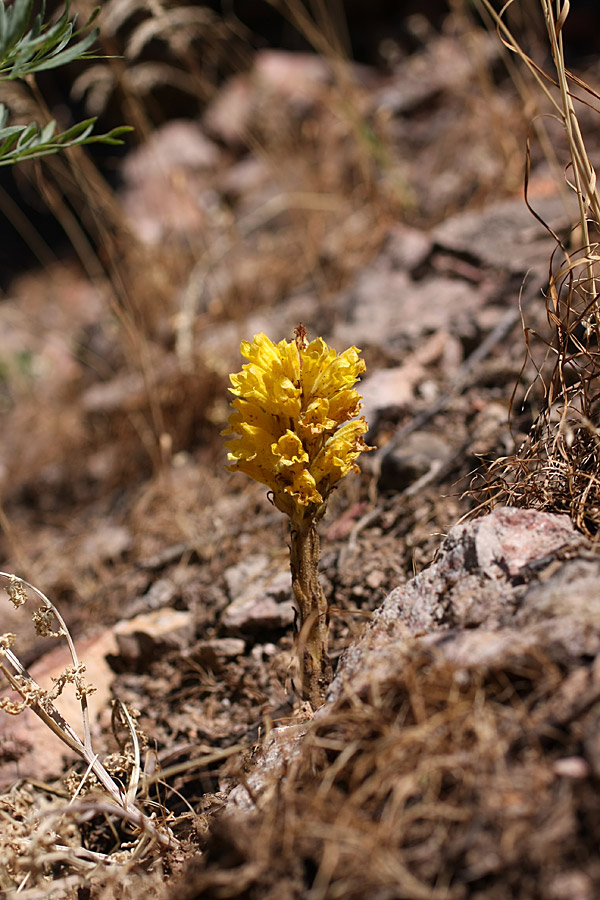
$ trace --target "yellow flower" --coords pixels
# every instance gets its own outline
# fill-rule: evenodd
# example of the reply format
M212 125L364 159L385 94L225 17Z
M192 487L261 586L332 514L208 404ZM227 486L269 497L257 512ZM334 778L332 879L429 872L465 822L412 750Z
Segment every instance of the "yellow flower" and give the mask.
M306 343L304 326L298 326L295 341L274 343L263 333L256 334L252 342L241 342L241 353L248 361L239 373L230 376L234 398L228 427L223 433L235 437L227 443L229 470L244 472L270 489L275 504L297 522L320 515L331 491L337 482L350 471L358 471L355 461L362 451L369 450L362 437L369 429L364 417L357 419L361 398L354 386L365 369L356 346L338 354L320 338Z

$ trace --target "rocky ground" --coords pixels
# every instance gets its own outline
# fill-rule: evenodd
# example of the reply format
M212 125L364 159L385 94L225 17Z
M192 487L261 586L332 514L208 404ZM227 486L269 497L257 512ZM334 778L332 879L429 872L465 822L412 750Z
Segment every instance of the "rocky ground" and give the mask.
M90 186L89 209L103 211L98 247L14 278L0 306L2 567L36 585L60 607L97 691L90 699L95 752L114 752L110 700L117 696L135 711L155 765L170 773L155 799L166 812L179 848L109 877L74 867L69 853L33 867L30 832L41 811L67 802L61 785L74 758L33 714L0 718L0 773L7 830L1 886L10 893L31 870L22 895L110 896L293 898L528 898L592 900L600 884L595 856L599 827L594 798L599 776L597 553L563 516L500 508L492 517L453 527L486 500L485 463L514 453L539 409L543 390L534 377L549 333L543 292L555 240L527 210L522 191L527 115L502 66L500 43L454 12L385 69L266 49L253 54L248 70L225 81L197 119L174 119L144 135L119 164L119 188L111 197ZM299 321L338 350L357 344L368 366L360 389L375 450L333 496L321 527L323 584L331 605L331 657L338 669L327 704L313 719L294 693L293 620L285 523L260 486L224 470L228 375L241 367L238 343L258 332L290 340ZM42 685L70 662L64 649L27 631L27 617L5 602L2 631L18 633L15 650ZM527 197L545 223L567 240L574 215L536 144ZM111 852L112 840L100 814L76 833L91 852ZM527 364L523 322L540 337ZM66 698L62 714L78 729L78 702Z

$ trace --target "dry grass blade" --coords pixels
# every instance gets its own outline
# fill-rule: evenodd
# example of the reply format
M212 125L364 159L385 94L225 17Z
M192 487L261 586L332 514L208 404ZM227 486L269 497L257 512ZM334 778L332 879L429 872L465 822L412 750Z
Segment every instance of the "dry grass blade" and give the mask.
M349 695L311 723L298 755L289 762L285 777L273 776L258 793L254 811L241 818L225 814L216 825L205 854L186 881L175 885L169 897L187 900L202 896L270 900L282 897L358 900L368 897L426 900L462 900L467 897L550 897L544 886L553 878L539 850L552 840L564 865L582 851L586 859L596 853L592 842L583 840L577 824L564 813L572 796L580 788L553 775L553 759L564 754L571 736L540 742L535 724L545 723L561 679L552 661L539 657L516 658L492 671L460 670L416 645L405 647L397 672L371 696Z
M202 769L241 753L246 749L245 745L239 744L227 748L222 750L217 750L213 753L208 753L186 761L172 765L144 778L143 781L144 788L147 788L153 784L165 782L166 780L182 774L200 769Z
M590 161L578 119L576 103L583 102L573 91L574 86L595 95L580 78L575 78L565 69L563 31L569 12L569 3L540 0L555 76L543 72L521 47L505 23L503 16L510 3L498 14L487 0L480 0L495 24L500 38L529 70L563 127L569 156L567 183L577 201L577 223L573 225L570 241L561 240L556 234L557 248L550 259L546 305L550 334L544 338L525 327L527 354L537 373L535 379L542 387L543 395L540 412L526 440L516 456L497 460L491 468L492 502L500 501L568 513L578 528L592 538L600 532L600 487L599 394L597 386L600 373L600 324L597 287L598 245L592 234L600 229L600 203L595 170ZM537 216L525 197L530 210Z
M209 27L214 24L214 17L207 8L180 7L182 8L175 8L156 17L145 20L141 25L136 28L129 39L126 50L127 57L133 59L138 57L146 45L152 40L157 38L169 42L173 41L175 47L176 33L182 32L185 47L189 43L190 37L197 33L201 34Z

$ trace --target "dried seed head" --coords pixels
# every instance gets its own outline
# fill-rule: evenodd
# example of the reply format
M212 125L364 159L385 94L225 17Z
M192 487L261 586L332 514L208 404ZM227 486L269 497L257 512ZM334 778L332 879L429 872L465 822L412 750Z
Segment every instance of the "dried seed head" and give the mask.
M6 591L10 600L17 609L24 604L28 599L26 590L22 580L13 574L11 574L8 585L5 588Z
M55 619L55 615L54 610L50 607L42 606L35 610L32 617L36 633L42 637L61 637L65 632L60 628L54 631L53 626Z
M16 638L16 635L13 633L5 633L0 636L0 656L5 655L6 651L12 648Z

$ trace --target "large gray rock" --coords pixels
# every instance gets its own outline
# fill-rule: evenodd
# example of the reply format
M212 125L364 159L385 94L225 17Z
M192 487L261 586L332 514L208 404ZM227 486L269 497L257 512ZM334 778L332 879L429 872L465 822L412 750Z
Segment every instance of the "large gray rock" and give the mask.
M292 602L291 577L287 566L274 568L267 555L256 554L227 569L224 573L228 591L232 601L223 612L221 620L221 627L227 635L264 635L265 631L281 630L290 626L294 620L294 612Z
M327 718L346 697L376 701L386 693L386 685L400 683L417 646L431 654L431 665L454 666L456 679L469 679L474 672L518 668L530 659L545 659L562 665L569 674L555 691L553 719L557 724L598 700L600 686L600 550L576 531L567 516L529 510L498 508L488 515L452 528L432 565L405 585L392 591L372 618L359 639L345 652L323 707L315 715L315 719ZM248 778L251 790L239 785L232 793L226 809L233 814L265 804L285 769L300 756L306 725L294 725L275 729L264 746L257 751ZM585 740L587 763L580 759L561 761L566 767L588 766L600 772L600 739L592 729ZM598 659L590 672L588 662L594 655Z
M418 639L453 664L466 667L504 665L509 658L537 651L558 660L594 655L600 651L600 552L574 529L568 517L531 510L497 508L488 516L452 528L431 567L400 588L393 590L372 618L359 640L346 651L327 697L330 702L339 698L346 689L356 694L372 689L398 676L405 648Z
M522 196L495 204L484 211L471 211L460 213L445 220L433 231L433 239L439 247L459 255L465 255L487 266L516 273L526 273L536 266L546 271L548 257L554 246L554 241L542 224L535 219L523 201ZM565 209L563 198L559 196L535 199L533 206L542 219L557 232L569 227L576 210L572 209L570 217Z

